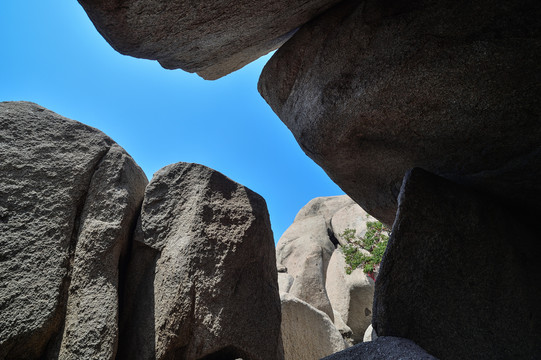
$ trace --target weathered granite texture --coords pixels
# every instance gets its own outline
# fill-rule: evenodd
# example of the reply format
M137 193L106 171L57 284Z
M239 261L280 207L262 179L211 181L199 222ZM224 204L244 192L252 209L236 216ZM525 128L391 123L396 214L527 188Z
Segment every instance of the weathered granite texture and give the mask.
M119 264L127 245L130 229L136 220L147 181L144 174L127 153L102 132L78 122L64 118L33 103L21 102L0 102L0 359L29 359L84 358L115 359L118 336L118 302Z
M534 0L503 1L429 0L400 1L392 0L345 1L304 26L275 53L264 69L259 82L259 91L276 113L292 132L305 153L321 166L342 189L368 212L389 225L394 221L401 182L406 170L416 166L461 183L470 185L511 201L538 209L541 202L541 129L539 122L541 111L541 4Z
M131 261L126 272L131 275L127 280L122 315L119 357L129 359L246 359L283 359L282 346L280 338L280 306L273 238L265 201L260 196L216 171L198 164L176 163L157 171L146 190L140 220L137 226Z
M162 66L169 69L180 68L190 72L196 72L205 79L216 79L238 69L283 44L294 32L300 26L338 2L338 0L312 0L306 1L294 0L262 1L240 0L234 2L219 0L210 1L164 0L78 0L98 30L111 46L122 54L159 61Z
M535 359L541 357L541 271L539 267L539 256L541 249L538 224L530 223L517 216L504 202L454 183L420 169L414 169L406 175L400 194L398 213L375 287L373 324L378 336L396 336L410 339L440 359Z

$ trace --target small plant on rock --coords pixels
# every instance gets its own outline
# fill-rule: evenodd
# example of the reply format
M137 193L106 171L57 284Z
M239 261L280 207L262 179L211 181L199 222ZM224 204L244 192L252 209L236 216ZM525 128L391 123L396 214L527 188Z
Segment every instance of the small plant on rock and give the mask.
M347 274L351 274L353 270L362 266L365 273L375 280L374 273L381 262L384 253L389 239L388 234L389 229L384 226L381 222L377 221L367 222L367 231L363 237L356 236L356 230L348 228L340 236L348 243L341 248L347 265L345 269ZM362 251L364 248L368 253Z

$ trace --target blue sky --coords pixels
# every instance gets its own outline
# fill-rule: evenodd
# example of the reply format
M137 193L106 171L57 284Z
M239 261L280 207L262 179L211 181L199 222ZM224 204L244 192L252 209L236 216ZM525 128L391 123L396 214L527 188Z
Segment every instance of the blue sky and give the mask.
M156 62L121 55L112 49L96 30L76 0L1 0L0 5L0 101L22 100L35 102L62 115L100 129L125 148L150 178L161 167L180 161L199 163L211 167L262 195L267 202L276 242L291 223L299 209L314 197L344 194L321 169L304 154L289 131L260 96L257 91L258 76L269 56L264 57L240 70L216 81L206 81L195 75L179 70L165 70Z

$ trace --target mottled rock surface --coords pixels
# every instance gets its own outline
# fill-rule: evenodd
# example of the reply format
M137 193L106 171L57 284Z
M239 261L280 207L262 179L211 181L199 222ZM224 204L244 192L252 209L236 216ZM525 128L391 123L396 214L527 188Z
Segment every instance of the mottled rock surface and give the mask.
M282 317L281 332L284 348L285 360L315 360L342 350L347 347L340 333L326 314L318 310L309 304L289 294L283 293L280 294L282 309Z
M406 175L400 194L398 213L375 287L373 326L379 336L397 336L410 339L436 357L445 359L533 359L541 357L541 305L541 272L539 268L539 255L541 251L538 224L528 222L514 214L504 202L456 184L420 169L414 169Z
M206 79L216 79L238 69L279 46L290 37L294 30L334 4L339 0L314 0L304 1L296 0L260 1L242 0L233 2L220 0L211 1L161 0L130 0L126 1L110 0L78 0L100 33L116 50L123 54L148 59L158 60L162 66L169 69L180 68L190 72L196 72Z
M383 337L371 342L358 344L345 350L326 357L321 360L355 360L359 359L366 360L387 360L391 359L410 360L438 360L420 347L410 340L394 337Z
M156 173L147 188L128 271L131 275L125 290L124 316L121 320L121 346L119 353L120 358L157 359L197 359L201 358L224 359L282 359L280 336L280 306L273 238L265 202L260 196L211 169L198 164L178 163L164 168Z
M326 287L327 294L333 309L339 313L341 318L352 331L351 337L355 343L362 342L365 330L371 324L372 316L372 308L374 292L374 281L364 273L362 268L354 269L350 275L345 273L346 263L342 251L338 250L333 253L327 270Z
M494 1L417 0L405 2L368 0L364 1L346 1L301 28L268 62L260 78L259 91L294 135L304 151L351 197L372 215L389 225L394 221L402 178L408 169L417 166L458 182L471 185L507 199L539 209L541 201L541 150L540 146L541 84L541 4L536 0Z
M24 102L6 102L0 104L0 358L50 359L59 358L88 358L115 359L117 336L119 260L128 240L129 229L135 221L147 181L145 175L129 155L102 132L72 120L67 119L35 104Z

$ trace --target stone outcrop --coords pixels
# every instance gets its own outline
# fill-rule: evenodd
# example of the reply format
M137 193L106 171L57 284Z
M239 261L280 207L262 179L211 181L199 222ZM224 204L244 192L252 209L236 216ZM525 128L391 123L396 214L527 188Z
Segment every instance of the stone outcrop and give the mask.
M148 59L158 60L162 66L169 69L180 68L190 72L196 72L206 79L216 79L238 69L283 44L297 28L339 1L337 0L318 0L238 1L234 2L218 1L170 1L130 0L121 2L112 0L78 0L85 10L97 29L113 48L123 54Z
M374 283L361 269L356 269L350 276L345 273L346 264L342 252L334 247L346 241L341 236L346 229L355 229L357 235L362 236L366 233L368 221L376 221L356 204L347 195L315 198L305 205L298 213L293 223L279 240L276 249L279 272L280 291L288 293L327 314L349 345L363 340L363 334L371 321L372 303Z
M287 268L287 273L293 277L293 283L288 292L299 299L307 302L333 319L333 312L325 288L326 274L328 263L335 248L328 235L325 220L322 216L317 215L295 221L282 236L277 244L276 250L277 262Z
M375 341L359 344L342 351L323 358L322 360L349 360L353 359L374 360L387 360L391 359L410 360L438 360L420 347L410 340L401 338L387 336L379 338Z
M165 167L156 173L147 188L137 229L128 273L132 274L126 285L119 356L123 358L162 359L239 358L248 359L282 359L280 336L280 302L278 291L273 238L265 202L260 196L211 169L198 164L178 163Z
M125 252L131 227L135 223L147 181L144 174L127 153L102 132L75 121L64 118L35 104L23 102L0 103L0 285L0 358L50 359L55 358L87 358L114 359L118 340L118 304L119 264Z
M372 316L372 307L374 292L374 281L359 268L353 270L351 274L345 274L346 263L342 251L335 251L332 256L327 270L326 287L327 294L333 309L339 313L341 318L352 331L351 337L355 343L363 341L364 333L367 327L371 324Z
M318 310L309 304L290 295L291 294L281 293L282 317L281 333L283 342L285 359L298 360L315 360L342 350L347 347L340 333L326 314Z
M539 255L541 248L537 226L518 218L504 202L454 183L420 169L414 169L406 175L400 194L398 213L376 284L375 292L373 325L379 336L397 336L410 339L438 358L447 359L533 359L541 356L541 308L538 301L541 297L541 272L539 268Z
M485 0L474 2L449 0L369 1L345 1L304 26L274 54L261 75L258 90L294 135L302 148L342 189L368 212L389 225L394 221L401 182L406 170L418 166L457 182L478 188L505 199L538 209L541 202L541 151L539 145L541 129L538 125L541 109L541 88L539 78L541 70L541 6L535 0L501 1Z

